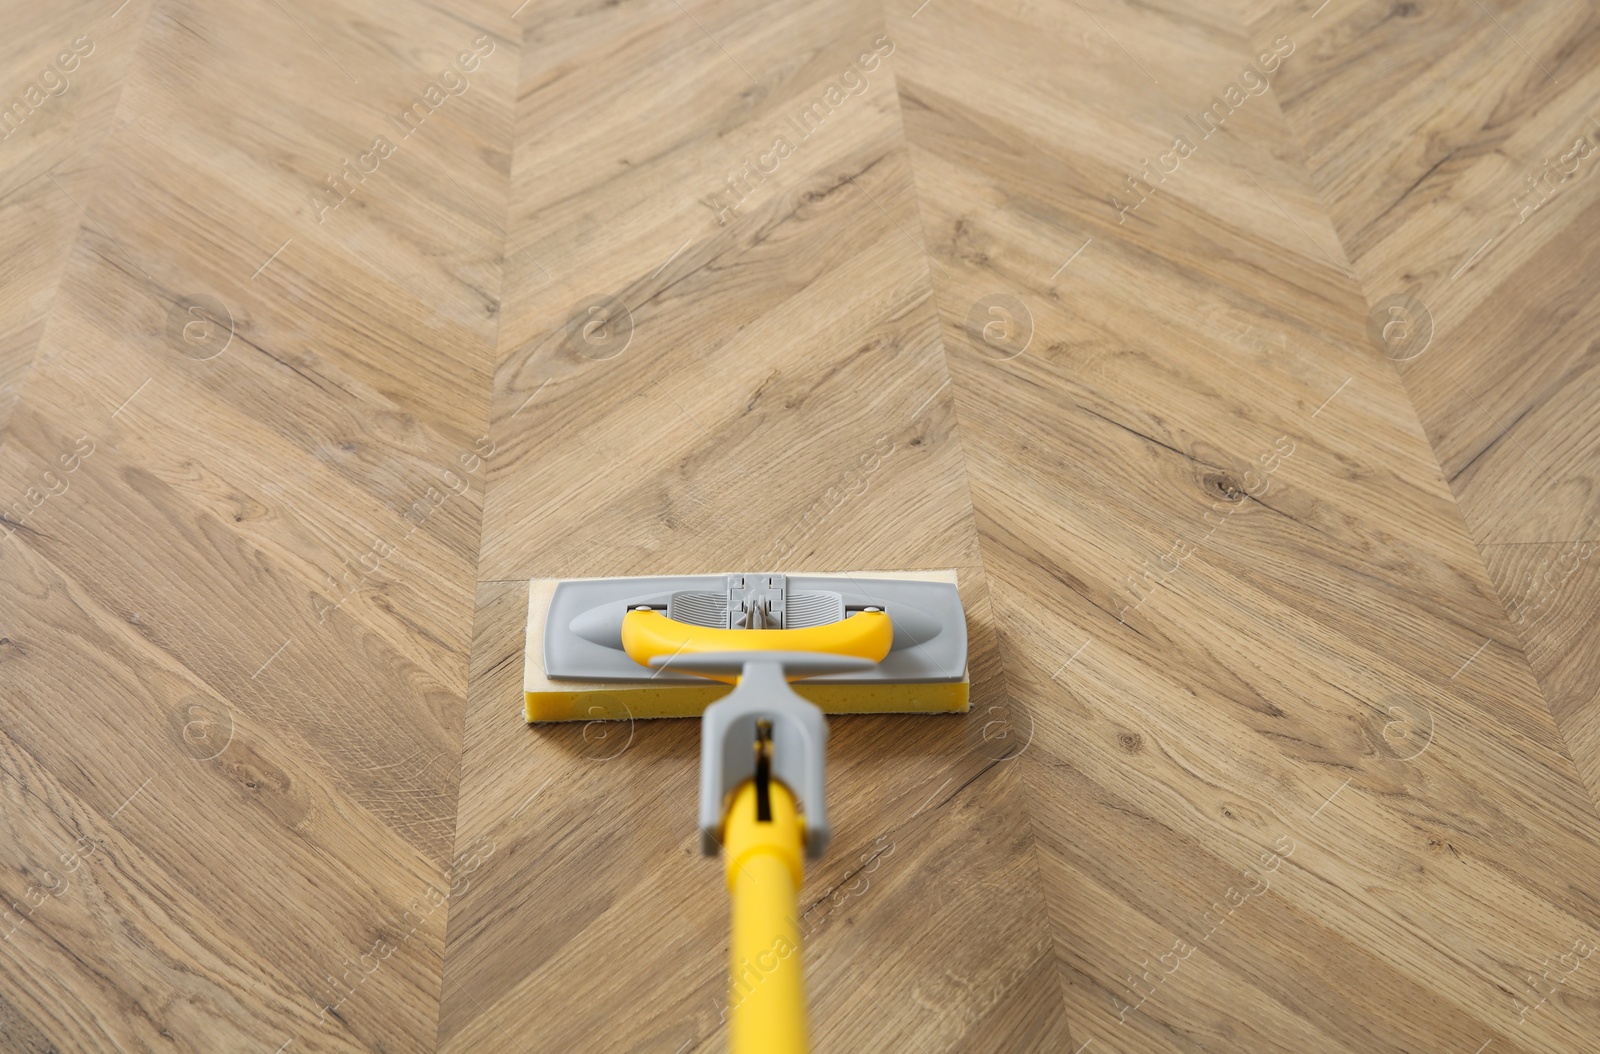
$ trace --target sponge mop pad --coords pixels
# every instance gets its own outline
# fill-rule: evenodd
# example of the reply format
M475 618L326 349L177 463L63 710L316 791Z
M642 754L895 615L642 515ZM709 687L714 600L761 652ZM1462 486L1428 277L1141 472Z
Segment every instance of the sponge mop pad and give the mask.
M721 683L609 682L554 680L546 676L543 652L546 614L559 579L531 579L529 586L529 614L526 639L524 688L526 720L531 723L538 722L694 717L732 689ZM931 683L888 683L854 684L798 681L791 685L799 694L831 714L962 712L968 710L969 672L963 669L959 680ZM862 572L853 577L889 578L956 583L956 572L950 571ZM815 575L850 580L850 574Z

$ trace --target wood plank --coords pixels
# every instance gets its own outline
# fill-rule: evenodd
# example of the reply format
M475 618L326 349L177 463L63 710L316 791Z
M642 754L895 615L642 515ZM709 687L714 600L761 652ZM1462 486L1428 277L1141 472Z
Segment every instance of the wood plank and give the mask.
M947 348L1008 678L1036 707L1029 799L1075 1036L1111 1050L1186 1050L1221 1045L1260 1050L1585 1049L1596 1005L1579 993L1518 1023L1527 968L1595 933L1594 893L1569 863L1593 855L1597 820L1393 367L1366 342L1367 300L1276 103L1239 73L1284 36L1283 84L1304 47L1332 68L1326 40L1305 44L1303 10L1248 34L1203 36L1159 9L1100 10L1082 28L1128 48L1078 44L1085 11L1063 4L1053 37L1031 11L944 2L889 22L906 52L900 81ZM1035 339L1021 355L983 340L967 323L972 306L994 293L1015 297L1031 315ZM1182 135L1192 149L1128 211L1112 202L1139 161ZM1239 93L1220 132L1203 137L1188 120L1233 83ZM1162 61L1163 41L1182 35L1190 55L1182 66Z
M9 32L0 47L0 107L0 236L0 430L20 396L22 383L33 364L56 287L80 226L85 222L81 204L94 188L101 142L110 133L130 61L149 7L145 0L133 0L115 10L82 0L59 4L6 3L2 16Z
M1600 944L1600 677L1594 268L1600 209L1600 23L1591 4L1238 0L1197 10L1179 3L664 0L615 5L281 0L237 9L183 0L0 4L0 106L41 86L0 149L0 1050L720 1050L727 921L720 864L699 857L693 831L699 730L688 720L525 726L519 665L528 578L725 571L956 568L972 631L972 714L835 719L830 752L836 847L807 874L802 911L817 1051L1587 1051L1600 1024L1600 994L1581 950ZM41 71L80 35L94 43L59 96Z
M9 1006L63 1049L432 1049L447 898L455 869L453 815L482 480L459 457L483 431L496 325L514 49L473 21L483 13L406 4L374 27L359 8L215 10L183 2L157 2L149 13L39 348L0 452L0 492L13 498L0 566L14 604L5 617L7 796L17 811L4 881L8 898L24 898L79 834L98 841L76 893L41 903L0 958ZM393 148L335 210L312 192L384 134ZM421 122L405 137L387 122L439 81ZM230 731L221 754L197 760L195 724ZM439 75L478 41L470 72Z
M1465 19L1384 20L1375 6L1342 7L1314 29L1307 61L1286 72L1284 109L1355 264L1374 312L1403 294L1424 308L1431 339L1391 351L1446 474L1591 796L1600 801L1600 679L1586 647L1599 594L1590 575L1576 574L1600 533L1595 466L1600 453L1600 374L1592 335L1596 321L1591 286L1600 213L1600 182L1588 178L1600 139L1600 20L1590 5L1506 4ZM1399 152L1373 153L1366 141L1398 126L1427 130L1406 140ZM1387 65L1351 64L1340 57L1362 48L1380 48L1395 55Z
M526 729L519 685L527 578L711 572L741 567L812 571L958 566L975 636L973 706L992 720L927 717L835 719L828 758L837 846L806 875L806 964L816 1050L1062 1048L1069 1042L1036 880L1031 836L1010 745L981 737L1011 712L994 640L892 74L893 48L875 8L829 0L780 10L749 3L653 4L642 10L528 9L512 180L511 254L500 340L474 660L458 817L457 844L495 844L480 887L452 908L440 1032L441 1049L694 1049L723 1043L727 908L718 864L698 857L693 835L699 726L679 721ZM601 294L627 305L626 327L583 340L584 309ZM730 190L728 176L762 156L775 170ZM820 98L823 120L803 136L789 123ZM712 210L700 200L718 192L738 209ZM771 150L780 135L794 149L780 159Z

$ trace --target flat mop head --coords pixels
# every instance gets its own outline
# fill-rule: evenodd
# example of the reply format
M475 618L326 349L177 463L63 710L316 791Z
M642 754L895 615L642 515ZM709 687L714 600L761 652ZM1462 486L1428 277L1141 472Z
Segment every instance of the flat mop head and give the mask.
M528 722L698 716L729 689L698 676L642 665L641 648L660 652L673 630L682 634L679 650L720 651L733 642L771 640L765 647L797 647L853 654L877 646L877 665L863 672L816 677L794 683L797 692L831 714L962 712L968 709L967 633L954 571L798 575L734 574L531 581L525 660L525 709ZM882 653L887 627L877 628L884 615L892 626L892 640Z

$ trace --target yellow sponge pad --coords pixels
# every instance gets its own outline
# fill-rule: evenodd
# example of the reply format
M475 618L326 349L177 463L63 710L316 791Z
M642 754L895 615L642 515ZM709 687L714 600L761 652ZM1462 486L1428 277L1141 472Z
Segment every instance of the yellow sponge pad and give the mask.
M559 579L532 579L529 584L529 614L526 639L524 688L526 721L539 722L698 717L708 705L732 691L728 685L708 681L703 684L647 682L591 682L549 679L544 670L543 647L546 615ZM851 684L794 682L796 692L832 714L966 712L970 685L968 671L963 669L960 681L932 683L903 683ZM853 577L891 578L956 583L955 570L895 572L860 572ZM851 578L850 574L818 574L813 577Z

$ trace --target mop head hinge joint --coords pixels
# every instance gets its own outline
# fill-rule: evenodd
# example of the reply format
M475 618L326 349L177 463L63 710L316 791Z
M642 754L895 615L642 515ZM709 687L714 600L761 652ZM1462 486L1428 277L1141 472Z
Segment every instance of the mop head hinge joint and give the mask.
M782 783L794 794L804 818L805 855L820 858L831 838L825 795L825 750L828 732L825 716L818 707L793 692L788 680L819 675L859 672L873 665L868 658L813 652L758 651L685 653L651 659L651 666L701 674L739 677L735 690L706 709L702 719L699 826L702 852L714 856L721 850L728 801L736 789L760 775Z

